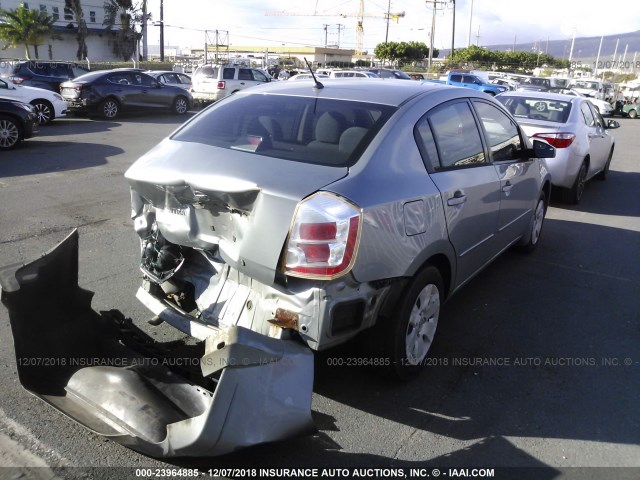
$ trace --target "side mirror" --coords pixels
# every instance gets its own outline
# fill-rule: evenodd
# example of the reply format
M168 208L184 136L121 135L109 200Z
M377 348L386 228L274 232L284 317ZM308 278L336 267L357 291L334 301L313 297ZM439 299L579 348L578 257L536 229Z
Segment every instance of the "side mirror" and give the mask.
M536 139L533 139L533 158L555 158L556 154L556 148L544 141Z
M615 129L620 127L620 123L617 121L612 119L608 119L606 122L605 128L608 129Z

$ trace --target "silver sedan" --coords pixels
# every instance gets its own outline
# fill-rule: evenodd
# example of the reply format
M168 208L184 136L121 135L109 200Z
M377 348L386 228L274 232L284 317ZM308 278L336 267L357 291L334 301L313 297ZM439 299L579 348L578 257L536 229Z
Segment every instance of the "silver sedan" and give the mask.
M426 365L444 302L511 245L531 253L539 243L552 184L543 159L554 156L555 149L542 141L528 139L511 115L494 99L474 90L409 82L330 79L322 87L309 82L275 82L242 90L202 111L133 164L124 174L131 187L133 227L140 238L140 268L144 277L136 295L154 316L153 325L166 322L191 337L188 342L157 342L116 314L97 315L89 306L91 295L77 286L77 233L32 264L7 267L0 276L4 303L10 307L17 357L25 359L40 341L49 357L79 357L85 351L106 361L91 366L62 364L65 368L38 372L18 363L19 379L46 402L95 431L151 456L211 456L312 431L313 352L343 343L367 331L371 353L362 361L403 379L415 375ZM47 300L47 316L31 314L31 306ZM136 360L133 368L123 360Z
M606 179L614 152L615 140L610 131L620 126L616 120L605 120L590 100L585 97L542 92L506 92L496 97L514 116L529 137L543 139L556 148L556 157L547 161L547 165L551 173L553 186L562 187L563 201L576 205L582 198L586 181L594 177L600 180Z
M171 71L156 71L151 70L143 72L151 76L163 84L168 85L179 87L187 90L191 90L192 84L191 77L185 74Z

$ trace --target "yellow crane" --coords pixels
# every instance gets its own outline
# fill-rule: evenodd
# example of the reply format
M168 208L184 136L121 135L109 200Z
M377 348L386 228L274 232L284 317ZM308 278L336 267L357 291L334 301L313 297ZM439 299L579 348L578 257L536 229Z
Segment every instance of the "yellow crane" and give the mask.
M358 56L362 55L364 31L363 26L363 21L365 17L391 19L398 22L398 19L405 16L405 12L393 13L388 12L383 15L372 15L364 13L364 0L359 0L359 7L357 13L318 13L317 8L318 1L316 1L314 12L300 12L278 11L268 11L264 14L267 16L338 16L344 18L353 17L357 17L356 34L356 45L355 52Z

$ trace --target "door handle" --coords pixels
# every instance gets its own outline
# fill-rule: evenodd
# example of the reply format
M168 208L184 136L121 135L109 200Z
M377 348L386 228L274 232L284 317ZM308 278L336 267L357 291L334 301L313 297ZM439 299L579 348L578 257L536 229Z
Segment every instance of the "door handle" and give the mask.
M455 195L447 200L447 205L449 206L453 206L460 205L466 202L467 198L462 192L458 191L454 194Z
M509 182L508 182L502 187L502 191L505 193L508 193L513 187L513 185Z

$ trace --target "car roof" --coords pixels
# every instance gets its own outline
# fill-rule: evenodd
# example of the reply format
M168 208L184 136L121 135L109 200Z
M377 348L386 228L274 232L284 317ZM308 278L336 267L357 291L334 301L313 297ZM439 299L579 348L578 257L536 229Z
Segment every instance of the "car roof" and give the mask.
M158 75L171 73L187 75L187 76L189 75L181 72L176 72L169 70L159 70L161 71L155 70L147 70L142 73L145 73L153 76Z
M254 86L249 89L242 90L233 95L267 94L325 98L352 101L383 104L397 107L417 95L429 95L446 88L462 92L462 89L445 85L437 84L428 85L417 82L413 83L404 82L398 79L339 79L322 79L323 88L317 89L312 82L276 82ZM465 89L465 96L479 96L474 90Z

